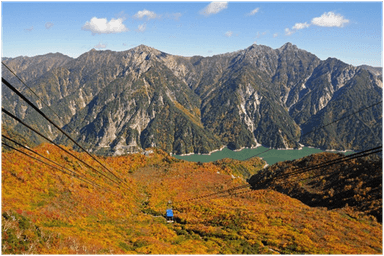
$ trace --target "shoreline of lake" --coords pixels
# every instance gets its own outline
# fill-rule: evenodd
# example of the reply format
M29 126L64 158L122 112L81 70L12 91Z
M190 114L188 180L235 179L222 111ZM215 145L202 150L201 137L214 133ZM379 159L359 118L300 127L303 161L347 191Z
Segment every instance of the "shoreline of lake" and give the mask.
M195 153L180 155L176 155L172 154L172 156L178 159L195 162L211 162L223 159L228 158L239 160L245 160L254 157L259 154L263 153L263 156L257 156L266 161L269 166L277 162L298 159L315 153L328 152L350 154L354 152L353 150L348 150L340 151L332 149L327 149L325 150L308 146L301 145L302 147L298 149L272 149L261 145L257 145L256 147L237 149L239 150L231 150L224 146L219 149L212 151L207 154L193 154Z

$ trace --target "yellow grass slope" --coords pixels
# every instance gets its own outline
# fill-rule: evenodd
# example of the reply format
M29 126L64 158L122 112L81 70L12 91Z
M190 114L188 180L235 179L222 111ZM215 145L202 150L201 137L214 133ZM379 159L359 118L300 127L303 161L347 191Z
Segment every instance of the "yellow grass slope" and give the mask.
M295 199L271 190L257 190L241 189L231 193L221 193L203 200L187 200L246 184L234 168L240 163L225 160L222 164L185 162L171 157L158 149L147 156L139 154L116 157L98 158L120 177L126 185L112 183L86 169L84 165L61 152L54 145L44 144L34 150L71 169L76 169L101 187L95 187L37 162L16 152L2 153L2 253L67 254L83 253L88 254L103 254L107 253L122 254L242 254L296 253L323 254L382 254L382 225L369 217L355 217L346 209L332 211L322 208L312 208ZM253 173L262 168L264 162L257 157L241 164ZM168 224L163 217L170 199L173 203L176 223ZM79 158L103 171L91 158L84 154L74 152Z

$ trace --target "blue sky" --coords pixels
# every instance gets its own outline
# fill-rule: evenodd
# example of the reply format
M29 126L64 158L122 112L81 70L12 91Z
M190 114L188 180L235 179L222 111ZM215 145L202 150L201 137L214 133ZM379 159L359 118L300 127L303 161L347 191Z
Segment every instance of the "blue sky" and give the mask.
M321 59L334 57L353 65L367 64L373 66L382 66L382 2L227 2L20 2L2 2L2 57L32 56L55 52L60 52L74 58L92 49L122 51L144 44L171 54L186 56L200 55L208 56L245 49L254 43L268 46L277 49L288 41L316 55Z

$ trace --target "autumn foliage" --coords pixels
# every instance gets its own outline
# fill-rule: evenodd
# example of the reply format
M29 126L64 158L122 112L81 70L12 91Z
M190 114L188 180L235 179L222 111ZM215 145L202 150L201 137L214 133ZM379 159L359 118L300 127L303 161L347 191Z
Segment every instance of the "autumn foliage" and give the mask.
M250 180L250 184L254 185L254 189L261 188L267 188L275 190L300 200L307 205L315 207L327 207L328 209L349 208L356 214L370 215L380 222L382 222L382 160L378 155L373 155L360 158L352 159L325 167L308 170L310 166L316 166L322 163L332 161L344 156L341 154L324 152L324 153L315 154L298 160L281 162L267 168L253 176Z
M195 163L178 160L159 150L147 155L137 154L115 157L98 157L102 162L120 178L122 182L115 183L96 173L50 144L42 144L34 150L72 170L76 170L96 185L91 185L42 164L15 151L2 153L2 254L31 254L148 254L260 254L283 253L332 254L382 254L382 224L365 215L351 215L351 209L328 210L322 207L311 207L294 198L272 190L252 190L246 187L230 192L220 192L247 184L245 178L261 169L266 163L256 157L245 162L226 160L214 163ZM106 171L87 155L67 149L102 173ZM176 222L172 224L166 222L164 216L169 199L172 203ZM196 199L207 194L216 194L204 199Z

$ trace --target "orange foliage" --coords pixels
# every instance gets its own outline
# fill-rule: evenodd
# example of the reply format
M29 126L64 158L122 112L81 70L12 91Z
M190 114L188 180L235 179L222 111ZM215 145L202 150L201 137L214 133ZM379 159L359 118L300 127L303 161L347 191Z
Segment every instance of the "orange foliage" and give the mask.
M352 218L350 209L329 211L324 208L311 208L297 200L274 191L266 190L251 191L247 187L231 194L224 193L201 200L185 201L188 199L229 189L246 183L243 177L233 178L231 175L239 164L224 160L220 163L194 163L178 160L159 150L154 149L154 153L147 156L137 154L115 157L98 158L110 169L125 181L127 186L117 185L94 173L72 158L63 154L53 145L44 144L34 150L71 169L75 169L86 177L105 189L92 186L34 161L16 152L3 153L2 160L3 253L9 253L10 248L18 246L12 242L23 235L31 241L25 250L20 247L16 253L53 254L97 253L130 254L218 254L297 253L322 254L349 253L380 254L382 250L381 224L368 218L356 216ZM170 200L173 202L173 206L176 222L172 224L167 224L163 216ZM93 160L85 154L72 151L80 158L101 171L105 171ZM252 159L248 162L243 162L242 166L256 168L260 160ZM37 236L35 232L43 232L45 236Z

